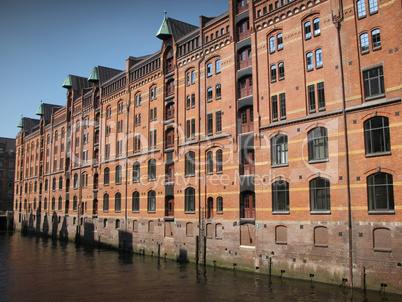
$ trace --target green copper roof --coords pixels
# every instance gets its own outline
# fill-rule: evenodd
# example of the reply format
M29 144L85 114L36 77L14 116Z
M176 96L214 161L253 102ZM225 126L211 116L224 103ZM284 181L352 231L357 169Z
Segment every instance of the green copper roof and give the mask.
M40 106L38 109L36 113L36 115L43 115L44 114L43 109L43 105L42 100Z
M23 128L23 117L21 114L21 118L17 126L17 127L22 128Z
M164 15L164 19L161 26L156 35L156 37L163 40L163 39L171 36L171 33L168 24L168 17L167 19L166 14L167 12L165 10Z
M96 67L94 67L88 79L88 81L97 81L99 80L98 73L98 68Z
M72 80L71 75L68 75L62 86L63 88L67 88L67 89L72 87Z

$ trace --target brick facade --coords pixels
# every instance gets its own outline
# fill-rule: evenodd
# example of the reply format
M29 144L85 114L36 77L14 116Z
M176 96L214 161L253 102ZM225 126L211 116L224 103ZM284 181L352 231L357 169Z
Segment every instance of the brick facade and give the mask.
M136 252L242 269L308 279L314 273L314 280L379 290L386 283L388 291L401 293L402 267L401 205L401 158L397 152L401 147L401 90L398 24L400 19L400 2L376 0L346 1L229 1L229 12L213 18L200 17L199 28L167 17L157 35L162 44L159 52L143 57L129 57L123 72L97 65L89 79L70 75L63 86L67 89L66 107L41 104L40 119L24 123L17 137L17 160L15 214L16 227L68 238L80 238L94 243L116 246Z

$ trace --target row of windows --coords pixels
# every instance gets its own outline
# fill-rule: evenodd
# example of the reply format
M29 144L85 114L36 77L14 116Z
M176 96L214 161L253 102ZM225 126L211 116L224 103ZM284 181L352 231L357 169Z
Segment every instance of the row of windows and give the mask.
M221 98L221 84L217 84L215 87L215 99L217 100ZM208 87L207 90L207 102L209 102L213 100L213 89L212 87Z
M375 29L371 31L371 37L372 47L373 51L380 49L381 49L381 44L380 29ZM369 37L368 33L364 33L360 35L360 39L361 53L368 53L369 51Z
M221 28L220 32L218 29L215 33L215 36L214 33L212 33L208 36L207 34L205 37L205 42L208 43L210 41L214 40L214 39L219 37L221 34L221 36L225 34L225 28ZM229 31L230 27L228 25L226 28L226 33L229 33L230 29Z
M379 172L368 176L367 181L368 207L369 211L394 211L393 178L391 174ZM310 199L310 209L312 213L317 212L329 213L331 206L330 181L322 177L313 178L309 183ZM286 180L278 180L272 184L272 212L279 214L286 214L290 212L289 184ZM255 218L255 196L253 192L246 192L242 194L240 202L241 218ZM190 187L185 190L185 212L195 213L195 189ZM152 190L148 192L148 203L147 208L148 212L156 212L156 192ZM140 208L140 196L139 192L135 191L132 196L132 212L139 212ZM121 211L121 194L116 192L115 199L115 211ZM103 211L109 211L109 195L105 192L104 196ZM223 199L218 196L216 209L218 213L223 212ZM210 205L208 199L208 213L213 207L213 199ZM211 213L207 214L210 218Z
M221 71L221 60L219 59L215 61L215 74L219 74ZM207 65L207 77L209 77L213 75L213 65L214 64L210 63L208 64Z
M280 62L278 65L278 78L279 80L283 80L285 76L285 73L284 62ZM276 82L277 80L277 69L276 65L272 65L270 69L271 73L271 83Z
M362 18L366 16L366 0L358 0L357 2L357 6L358 18ZM378 4L377 0L369 0L369 10L370 14L376 13L378 10Z

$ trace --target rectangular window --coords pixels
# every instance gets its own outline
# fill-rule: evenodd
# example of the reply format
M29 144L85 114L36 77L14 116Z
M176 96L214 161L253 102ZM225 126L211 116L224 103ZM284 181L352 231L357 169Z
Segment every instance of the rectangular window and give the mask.
M154 130L150 130L150 134L149 138L150 136L149 147L151 149L155 149L156 147L156 143L157 139L156 134L156 129Z
M277 96L272 96L271 99L272 113L272 117L273 121L276 121L278 118L278 111L277 100Z
M280 101L280 109L281 119L285 119L286 117L286 100L285 93L283 93L279 95Z
M211 113L207 114L207 130L208 135L212 135L213 133L213 115L214 114Z
M207 77L213 76L211 75L213 74L212 67L212 63L211 63L207 65Z
M381 66L363 72L364 87L365 97L366 98L383 95L385 93L384 84L383 71L383 67Z
M321 83L317 83L317 88L318 100L318 104L319 110L325 109L325 99L324 86L324 82L319 82Z
M217 111L219 112L216 112L216 133L218 133L222 132L222 122L221 118L222 114L221 111Z
M311 37L311 24L310 22L306 22L304 26L305 30L305 39L310 39Z
M191 133L192 131L191 135L191 139L195 139L195 119L192 119L191 122Z
M191 107L194 108L195 108L195 94L192 94L191 99Z
M315 112L316 108L315 101L315 85L309 85L308 87L308 91L309 107L309 111L311 112Z
M190 96L187 96L187 104L186 108L189 109L190 109L191 104L191 100Z
M123 148L122 144L122 140L118 140L117 143L117 156L121 156L122 154Z

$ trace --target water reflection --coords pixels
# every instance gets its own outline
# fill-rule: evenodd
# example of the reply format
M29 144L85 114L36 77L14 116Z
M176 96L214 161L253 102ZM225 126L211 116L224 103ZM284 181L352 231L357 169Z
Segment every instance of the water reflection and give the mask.
M197 266L191 263L173 261L162 258L128 254L106 249L102 249L76 244L57 241L49 238L35 237L21 237L18 233L11 236L3 233L0 237L0 301L36 301L40 300L53 301L103 301L107 300L166 301L400 301L401 297L369 292L365 295L362 291L351 292L348 288L321 284L313 281L301 281L278 277L252 274L233 269Z

